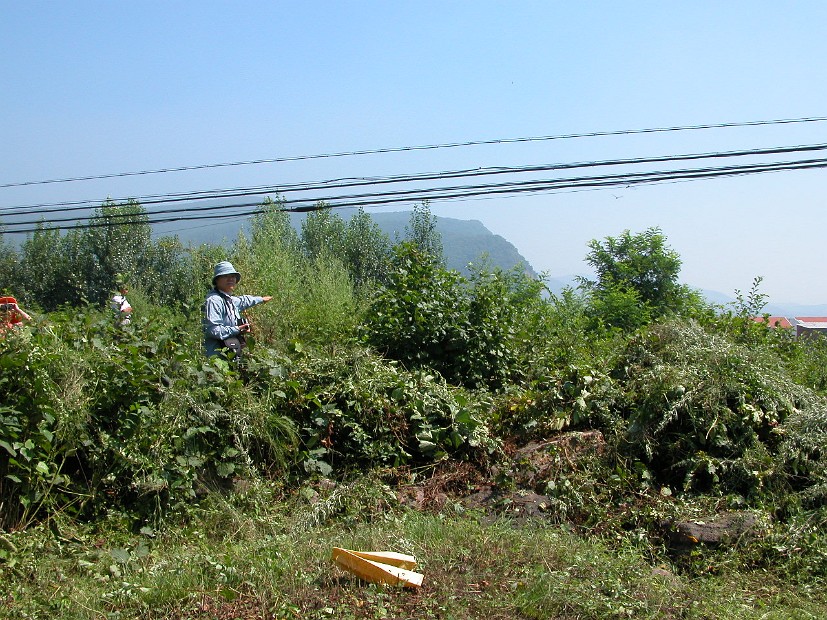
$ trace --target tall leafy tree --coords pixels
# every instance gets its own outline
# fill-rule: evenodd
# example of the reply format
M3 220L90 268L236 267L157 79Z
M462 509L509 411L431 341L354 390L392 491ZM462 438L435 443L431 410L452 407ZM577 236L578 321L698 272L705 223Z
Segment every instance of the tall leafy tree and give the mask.
M328 209L322 209L309 213L301 228L302 247L306 256L312 260L321 258L338 260L344 265L354 283L358 286L383 279L387 274L390 257L390 239L361 207L347 222L337 214Z
M593 240L588 244L590 249L585 259L595 272L596 280L580 278L581 287L589 294L595 318L607 325L627 329L633 329L670 312L680 312L696 301L696 297L689 288L679 283L678 278L682 263L679 254L668 246L666 237L658 227L652 227L641 233L633 234L627 230L617 237L606 237L603 241Z
M410 242L403 242L394 247L392 266L387 283L374 298L363 324L365 340L389 358L398 360L410 368L428 367L439 372L451 383L472 387L500 388L525 362L525 352L536 335L537 316L543 313L542 282L531 278L518 268L511 271L476 269L469 280L437 263L432 256Z
M46 311L53 310L64 304L78 305L89 300L90 281L94 273L95 258L89 249L88 228L72 229L62 236L59 230L45 223L41 222L21 246L19 281L24 294Z
M116 274L122 274L128 278L133 278L138 272L151 243L151 229L145 209L137 201L130 200L119 205L109 200L95 211L89 221L86 233L86 243L91 263L87 279L87 297L89 301L102 302L107 299L115 283Z
M344 239L345 254L347 266L354 282L358 287L373 282L382 282L387 278L390 262L391 248L390 239L363 209L359 208L347 223Z
M388 357L399 361L411 368L427 366L439 371L447 380L459 381L462 373L458 367L457 352L462 352L468 341L468 311L469 301L463 285L463 278L458 272L445 269L436 263L431 255L423 251L411 242L402 242L394 247L391 273L387 284L374 299L365 321L365 333L367 341Z
M408 227L406 225L406 239L422 252L431 257L440 264L444 263L443 244L441 235L437 229L437 217L431 213L429 205L427 201L413 207Z
M55 291L60 298L56 301L57 305L66 303L76 305L88 301L88 279L93 267L93 257L89 251L87 240L87 229L70 229L61 239L61 253L64 259L63 271L60 277L59 287Z
M17 291L21 285L20 280L21 269L19 267L19 258L15 248L5 242L3 235L3 227L0 223L0 293L13 293Z
M268 197L262 202L262 211L251 220L251 238L254 248L271 245L277 245L281 248L291 251L296 250L300 244L298 236L290 221L289 215L285 209L284 201L280 198L275 200Z
M28 296L46 310L52 310L66 301L69 294L64 276L67 270L67 258L63 251L61 233L56 229L40 221L33 232L21 246L21 276L23 288Z
M193 304L201 301L199 284L203 286L203 278L199 281L194 277L192 256L182 244L177 236L164 236L150 243L139 265L140 269L139 282L141 290L152 299L162 304L176 306L183 304Z
M318 203L319 210L309 212L301 227L301 237L303 248L309 258L316 259L322 256L336 257L341 260L344 254L346 227L344 220L337 214L332 212L330 208L325 208L324 203Z

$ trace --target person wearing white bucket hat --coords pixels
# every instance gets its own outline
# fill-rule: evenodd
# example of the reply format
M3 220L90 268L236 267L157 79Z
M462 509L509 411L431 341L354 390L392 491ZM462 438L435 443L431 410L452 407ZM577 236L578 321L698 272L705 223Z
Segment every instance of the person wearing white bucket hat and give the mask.
M256 296L248 295L234 296L233 293L242 276L229 261L221 261L214 266L213 288L206 297L203 318L204 346L207 357L219 354L222 349L231 349L238 357L245 345L244 337L250 330L250 326L242 317L241 312L251 307L271 300L272 296Z

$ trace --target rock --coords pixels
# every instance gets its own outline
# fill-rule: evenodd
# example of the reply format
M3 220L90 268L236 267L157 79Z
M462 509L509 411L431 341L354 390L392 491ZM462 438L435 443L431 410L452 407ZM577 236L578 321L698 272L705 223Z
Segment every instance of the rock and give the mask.
M747 537L754 537L757 532L758 520L755 514L748 512L726 512L706 518L689 521L667 521L662 524L667 530L671 542L675 544L691 545L701 543L713 545L730 544Z

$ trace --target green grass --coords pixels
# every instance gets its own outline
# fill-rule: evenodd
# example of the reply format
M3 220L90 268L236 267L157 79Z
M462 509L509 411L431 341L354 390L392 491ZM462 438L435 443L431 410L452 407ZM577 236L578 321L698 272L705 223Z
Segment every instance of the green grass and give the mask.
M388 487L370 476L331 491L308 487L287 497L261 482L229 497L210 496L192 513L155 531L147 526L139 531L118 514L91 526L66 520L5 535L0 565L0 618L98 619L103 618L180 619L187 618L420 619L533 618L587 619L618 618L744 619L823 618L827 612L827 595L820 580L795 583L770 570L722 570L726 562L707 553L709 570L685 571L645 541L620 537L584 537L564 526L490 519L449 504L442 514L419 513L399 506ZM329 556L333 546L360 549L387 549L416 555L425 578L422 589L412 590L367 584L333 566Z

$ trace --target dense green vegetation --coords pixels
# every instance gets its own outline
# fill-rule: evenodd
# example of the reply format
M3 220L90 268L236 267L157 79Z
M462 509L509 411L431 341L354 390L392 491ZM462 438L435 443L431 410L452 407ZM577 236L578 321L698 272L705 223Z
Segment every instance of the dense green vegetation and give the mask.
M17 251L0 243L0 291L12 293L36 319L0 340L0 617L336 618L816 618L824 615L827 568L827 365L827 345L820 339L800 339L750 319L763 308L759 278L731 309L712 308L679 281L680 259L657 228L590 243L587 259L598 275L557 297L524 272L475 267L466 276L443 266L440 240L426 205L414 210L406 239L393 244L363 211L346 222L327 209L311 213L298 233L275 202L232 247L184 247L175 237L153 240L140 204L104 204L82 228L63 234L43 224ZM200 308L215 261L228 259L243 273L242 292L275 295L272 302L249 312L255 335L242 364L201 353ZM332 546L389 548L421 557L427 585L418 593L364 584L332 569L328 557ZM105 304L121 275L130 281L134 319L119 327ZM706 541L680 527L734 515L748 525Z

